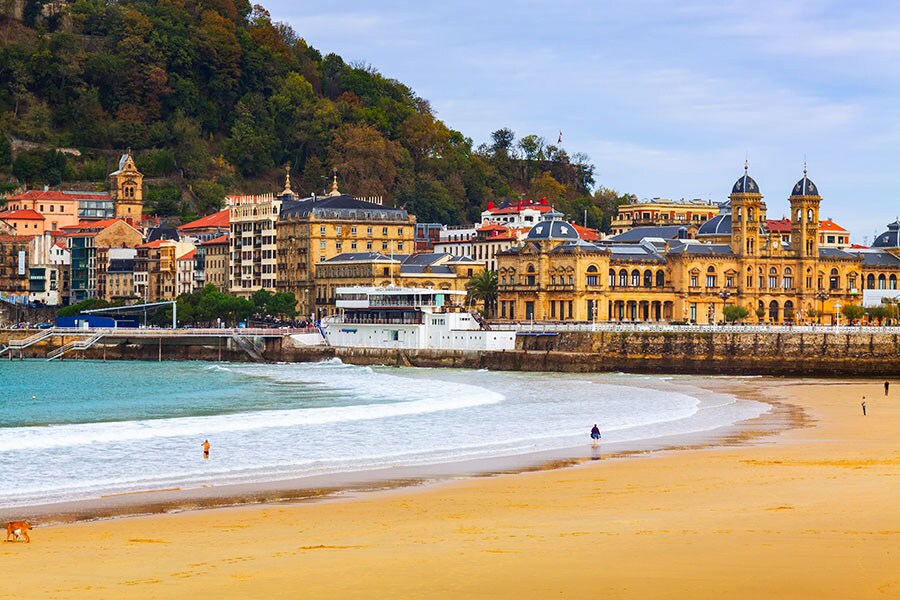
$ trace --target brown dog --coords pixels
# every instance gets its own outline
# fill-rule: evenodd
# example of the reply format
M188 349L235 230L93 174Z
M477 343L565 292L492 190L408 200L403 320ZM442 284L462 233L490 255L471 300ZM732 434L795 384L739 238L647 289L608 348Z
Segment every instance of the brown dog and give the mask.
M11 521L7 523L7 531L6 542L10 541L10 536L15 536L13 540L24 538L26 543L30 543L30 538L27 531L33 527L28 521Z

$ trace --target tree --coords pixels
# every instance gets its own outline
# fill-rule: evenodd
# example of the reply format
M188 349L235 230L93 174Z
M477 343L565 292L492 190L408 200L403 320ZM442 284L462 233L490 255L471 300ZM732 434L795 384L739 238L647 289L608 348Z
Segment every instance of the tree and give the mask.
M764 308L760 307L758 307L755 311L755 313L758 319L761 320L765 317L766 312Z
M328 161L333 169L337 170L340 176L341 185L347 192L365 196L392 196L399 171L405 152L398 142L386 140L375 128L364 125L344 125L336 131L332 144L328 147Z
M841 308L841 312L849 324L857 321L864 316L867 312L865 308L859 305L848 304ZM883 319L884 314L880 315ZM885 307L879 307L883 309Z
M723 311L725 319L733 324L734 322L745 319L750 313L749 309L743 306L735 304L736 305L729 305L725 306Z
M467 284L467 288L470 301L479 301L483 303L486 316L490 318L494 313L498 295L498 275L496 271L490 270L485 270L474 275Z
M282 319L286 318L291 319L297 316L296 308L297 304L297 300L293 292L278 292L270 296L266 306L268 313Z
M267 306L271 299L273 294L265 289L259 289L250 296L257 312L263 312L267 310Z

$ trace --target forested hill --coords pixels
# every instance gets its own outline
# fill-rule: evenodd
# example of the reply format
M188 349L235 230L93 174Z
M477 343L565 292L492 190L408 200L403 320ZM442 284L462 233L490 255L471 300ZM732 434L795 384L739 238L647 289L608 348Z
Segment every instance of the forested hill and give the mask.
M54 16L39 0L26 0L21 20L10 16L14 0L0 3L8 15L0 19L0 166L0 176L7 190L19 184L72 186L92 182L101 187L119 152L130 147L149 182L148 211L164 216L211 212L225 193L275 191L280 184L283 165L291 163L295 190L305 195L323 188L323 178L337 169L342 190L362 196L384 196L389 202L406 207L423 221L458 223L475 220L488 201L525 196L535 199L544 197L581 222L586 208L590 226L600 226L620 198L615 192L594 185L593 167L585 155L571 155L534 134L521 136L499 126L487 142L474 147L472 140L436 118L428 102L404 84L384 76L368 65L348 64L337 54L322 54L288 26L273 20L265 9L242 0L73 0ZM78 148L80 157L55 152L60 147Z

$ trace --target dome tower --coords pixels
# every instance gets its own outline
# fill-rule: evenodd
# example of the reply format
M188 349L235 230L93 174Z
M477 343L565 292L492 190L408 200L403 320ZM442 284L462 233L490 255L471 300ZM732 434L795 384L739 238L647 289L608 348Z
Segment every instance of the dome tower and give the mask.
M807 171L804 165L803 176L795 185L789 199L791 210L791 250L799 258L818 258L819 224L819 210L821 199L816 186L807 176Z
M731 244L733 252L739 256L758 256L762 245L761 230L766 221L766 207L758 186L753 178L749 176L747 163L745 162L743 176L736 181L729 197L731 209Z

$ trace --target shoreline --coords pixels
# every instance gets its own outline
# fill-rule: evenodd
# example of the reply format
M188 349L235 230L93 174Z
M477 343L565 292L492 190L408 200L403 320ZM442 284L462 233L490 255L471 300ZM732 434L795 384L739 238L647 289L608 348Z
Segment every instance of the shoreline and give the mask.
M489 457L469 458L426 464L385 467L255 482L212 484L190 487L150 488L102 495L94 498L40 504L0 507L0 521L10 519L27 519L44 526L247 506L271 506L324 501L390 491L432 486L453 481L569 468L597 460L620 460L650 454L752 443L790 429L806 426L807 420L802 409L770 400L749 391L745 380L738 382L685 377L678 382L703 393L726 394L740 401L751 400L768 404L770 410L754 418L711 429L637 440L601 443L596 450L589 443L555 449ZM664 387L658 383L647 390Z
M25 591L33 597L179 598L199 593L224 598L275 597L289 593L311 598L506 598L573 597L595 589L618 599L724 597L742 599L768 597L832 599L898 597L900 584L896 571L900 518L895 506L900 457L895 435L900 423L900 396L882 397L880 381L783 381L764 379L744 383L747 392L802 411L805 424L750 443L642 454L631 459L587 461L571 468L527 472L509 476L464 478L433 485L356 495L343 501L247 506L35 528L31 544L4 544L0 550L9 573L41 573L28 579ZM862 417L858 398L868 396L869 416Z

